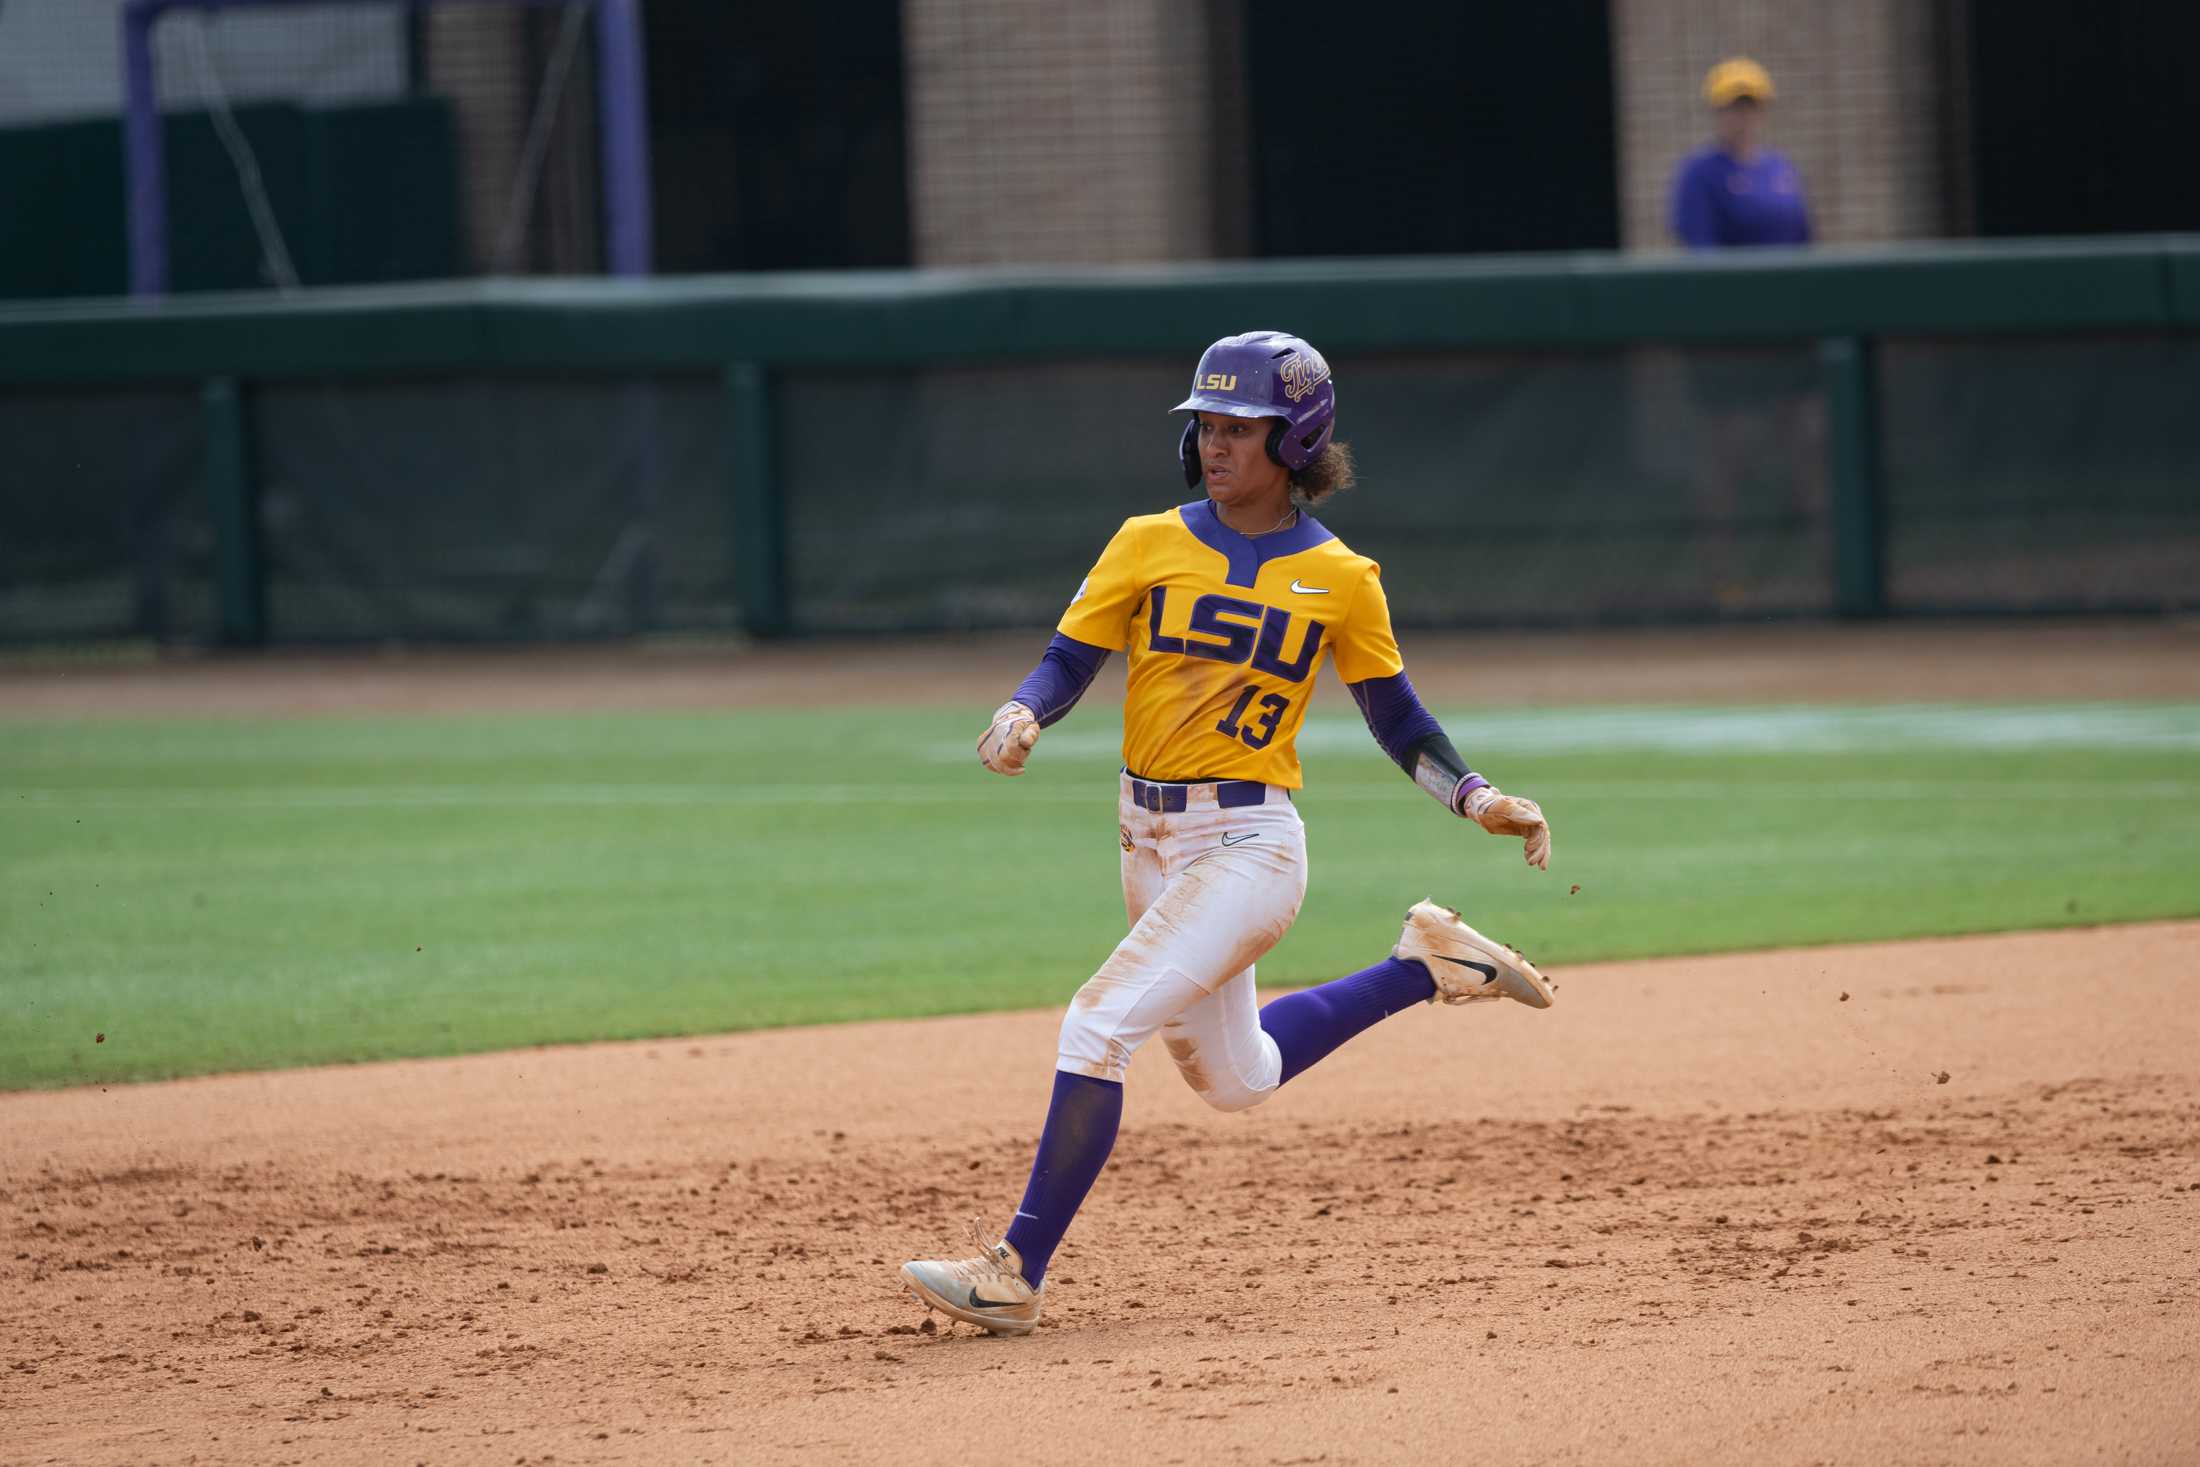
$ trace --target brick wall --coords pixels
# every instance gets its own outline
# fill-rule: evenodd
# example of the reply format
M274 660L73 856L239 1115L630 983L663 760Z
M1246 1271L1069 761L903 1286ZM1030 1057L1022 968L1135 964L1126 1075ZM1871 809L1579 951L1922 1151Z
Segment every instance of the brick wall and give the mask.
M1246 222L1242 79L1233 75L1235 1L1114 0L1099 6L1032 5L1026 0L903 0L912 234L917 264L1100 263L1199 258L1242 253ZM1704 72L1724 55L1749 54L1768 67L1779 91L1766 139L1798 163L1820 242L1870 242L1945 235L1962 212L1946 167L1939 29L1944 0L1611 0L1624 244L1630 248L1667 248L1666 187L1680 158L1710 137L1710 119L1698 92Z
M1086 6L1032 5L1026 0L907 0L903 7L912 236L919 265L1131 262L1206 257L1216 253L1207 7L1156 0L1117 0Z
M601 268L595 156L593 47L582 44L564 79L555 120L527 198L533 203L515 222L510 218L523 169L525 141L548 61L532 61L524 32L532 24L546 58L549 39L567 15L514 5L441 4L424 11L428 87L452 106L459 152L460 197L467 263L475 271L581 273Z
M1710 117L1698 90L1706 70L1722 57L1745 53L1767 67L1777 89L1765 140L1798 165L1819 242L1846 243L1929 237L1948 232L1950 182L1944 162L1937 5L1918 0L1611 0L1621 162L1622 240L1629 249L1670 247L1665 193L1679 159L1711 137Z

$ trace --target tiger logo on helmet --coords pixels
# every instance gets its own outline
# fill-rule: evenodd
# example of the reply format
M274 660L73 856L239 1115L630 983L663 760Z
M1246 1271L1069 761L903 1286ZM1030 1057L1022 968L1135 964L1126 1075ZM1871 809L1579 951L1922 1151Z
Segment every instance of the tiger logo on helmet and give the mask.
M1329 379L1330 370L1325 360L1316 352L1309 348L1284 361L1278 375L1289 400L1295 405Z

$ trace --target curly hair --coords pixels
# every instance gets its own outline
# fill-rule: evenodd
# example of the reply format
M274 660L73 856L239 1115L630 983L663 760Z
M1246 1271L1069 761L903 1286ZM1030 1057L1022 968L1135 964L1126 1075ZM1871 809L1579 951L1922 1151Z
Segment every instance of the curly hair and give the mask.
M1317 506L1330 497L1351 488L1356 483L1353 456L1349 445L1341 440L1333 439L1306 468L1290 474L1291 494L1296 501L1309 508Z

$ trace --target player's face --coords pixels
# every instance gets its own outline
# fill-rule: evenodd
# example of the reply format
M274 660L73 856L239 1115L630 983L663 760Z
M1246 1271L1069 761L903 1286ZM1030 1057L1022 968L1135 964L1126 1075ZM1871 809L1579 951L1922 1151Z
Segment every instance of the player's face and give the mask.
M1199 412L1198 456L1209 497L1224 508L1256 505L1288 497L1288 470L1268 456L1264 444L1277 419L1249 419L1208 412Z

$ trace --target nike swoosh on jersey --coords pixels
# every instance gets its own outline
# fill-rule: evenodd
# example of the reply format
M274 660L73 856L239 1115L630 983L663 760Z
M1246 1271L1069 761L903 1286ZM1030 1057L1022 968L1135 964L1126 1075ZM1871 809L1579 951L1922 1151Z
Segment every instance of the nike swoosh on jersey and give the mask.
M1225 846L1238 846L1258 838L1258 832L1241 835L1235 838L1226 833L1221 838L1221 844Z
M1304 595L1314 595L1329 594L1328 588L1313 587L1305 585L1299 579L1293 579L1290 588L1294 593Z

